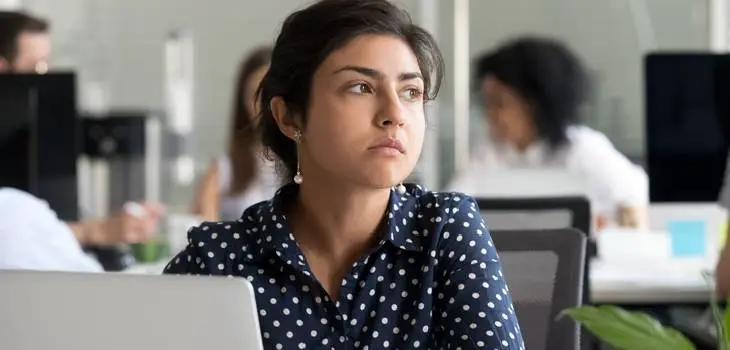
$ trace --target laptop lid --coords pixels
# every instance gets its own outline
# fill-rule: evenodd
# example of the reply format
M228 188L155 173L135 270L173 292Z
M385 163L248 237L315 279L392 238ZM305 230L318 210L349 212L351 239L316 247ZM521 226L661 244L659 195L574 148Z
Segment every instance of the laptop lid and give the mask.
M253 287L244 278L189 276L64 273L20 271L7 271L0 271L0 337L3 349L13 350L62 349L86 350L173 349L177 350L232 349L263 350Z

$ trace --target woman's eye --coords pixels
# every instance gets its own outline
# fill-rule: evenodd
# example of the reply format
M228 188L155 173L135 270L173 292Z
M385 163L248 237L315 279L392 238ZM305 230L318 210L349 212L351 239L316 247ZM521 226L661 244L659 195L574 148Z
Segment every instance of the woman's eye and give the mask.
M367 94L372 92L372 91L368 85L364 83L357 83L359 84L352 85L348 90L355 93L362 94Z
M409 88L404 91L403 96L405 98L409 100L417 100L421 98L423 93L422 91L416 88Z

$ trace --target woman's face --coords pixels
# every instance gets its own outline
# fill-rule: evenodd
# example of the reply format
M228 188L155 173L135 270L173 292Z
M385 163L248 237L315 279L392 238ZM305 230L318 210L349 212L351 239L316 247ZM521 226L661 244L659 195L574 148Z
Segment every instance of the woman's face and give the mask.
M533 113L532 108L517 92L494 77L489 74L484 80L482 87L484 102L485 100L485 117L488 123L491 136L499 142L508 144L521 149L524 149L537 139L537 131L532 117Z
M257 90L265 75L269 67L268 65L264 65L253 71L246 82L243 99L247 113L250 118L254 118L257 117L260 111L259 106L259 101L256 94Z
M331 53L316 70L313 77L306 123L301 144L301 168L305 179L317 176L322 179L343 179L350 184L364 188L388 188L404 180L413 170L421 152L425 129L424 110L424 83L416 57L406 43L397 37L380 35L363 35L353 39L345 46Z

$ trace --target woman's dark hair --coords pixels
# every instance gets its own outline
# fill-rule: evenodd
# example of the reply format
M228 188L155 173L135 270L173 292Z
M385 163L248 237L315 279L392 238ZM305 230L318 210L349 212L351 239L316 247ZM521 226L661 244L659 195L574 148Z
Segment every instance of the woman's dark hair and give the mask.
M586 72L580 60L563 44L555 40L535 37L524 37L507 43L497 49L478 58L476 62L476 81L480 89L483 79L491 75L512 89L532 107L534 112L532 116L540 136L554 149L567 142L566 128L570 125L581 123L582 109L590 97L590 83Z
M296 143L280 131L273 117L269 102L275 97L282 97L292 115L300 115L302 124L306 122L311 87L314 73L323 61L334 51L344 46L356 37L365 34L381 34L400 38L407 44L416 56L425 84L425 100L432 100L438 93L444 69L443 57L433 37L425 30L413 23L409 14L387 0L321 0L288 16L284 22L273 49L271 65L261 85L261 104L262 118L260 124L262 141L267 150L267 155L271 158L271 152L279 158L285 167L285 176L295 173L297 160Z
M259 166L257 161L259 140L255 126L255 120L258 116L250 115L245 98L248 96L247 85L253 74L270 63L271 55L271 47L261 47L251 52L241 63L238 73L234 93L231 120L232 127L228 142L228 155L231 162L232 179L229 193L234 194L244 192L258 175Z

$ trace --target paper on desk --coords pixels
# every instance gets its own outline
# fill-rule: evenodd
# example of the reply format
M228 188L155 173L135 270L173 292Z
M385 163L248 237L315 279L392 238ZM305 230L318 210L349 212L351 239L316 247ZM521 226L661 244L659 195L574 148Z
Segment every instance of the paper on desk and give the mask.
M622 264L617 262L597 262L591 266L591 282L599 284L609 283L612 284L619 283L623 285L680 286L703 286L708 285L703 276L703 271L708 270L710 264L704 261L676 259L678 261L669 261L657 262L656 265L646 264L632 264L627 262Z
M657 231L646 231L630 229L614 229L603 230L598 236L598 254L602 260L623 262L629 260L646 260L651 261L671 259L670 238L665 232Z

